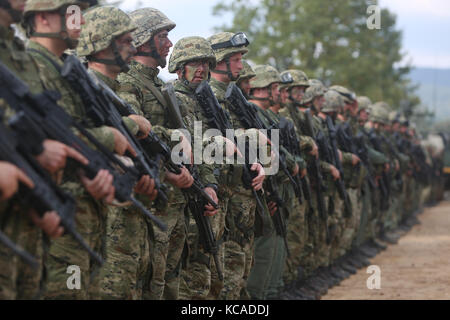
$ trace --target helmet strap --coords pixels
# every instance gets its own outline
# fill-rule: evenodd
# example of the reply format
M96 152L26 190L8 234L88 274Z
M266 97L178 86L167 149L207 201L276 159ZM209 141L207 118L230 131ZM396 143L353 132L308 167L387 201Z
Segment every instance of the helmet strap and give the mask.
M237 81L239 77L233 77L233 75L231 71L230 61L229 56L222 61L225 61L227 67L227 71L219 70L213 70L213 72L219 74L223 74L227 75L230 81Z
M158 52L154 41L154 37L148 41L149 46L151 51L149 52L138 52L134 55L137 56L139 56L150 57L156 60L158 64L161 68L165 68L167 63L166 59L162 58L160 54Z
M30 24L27 28L27 36L30 37L42 37L47 38L60 39L64 41L69 49L74 49L78 46L79 40L70 38L66 25L67 23L65 15L66 13L66 7L62 7L58 12L59 12L61 20L61 29L59 32L55 33L45 33L35 32Z
M118 66L121 68L121 72L127 73L130 69L127 63L124 61L119 52L117 46L115 42L115 39L112 40L111 46L113 50L114 58L114 60L110 59L102 59L96 58L92 56L89 57L89 61L95 62L107 65L113 65Z

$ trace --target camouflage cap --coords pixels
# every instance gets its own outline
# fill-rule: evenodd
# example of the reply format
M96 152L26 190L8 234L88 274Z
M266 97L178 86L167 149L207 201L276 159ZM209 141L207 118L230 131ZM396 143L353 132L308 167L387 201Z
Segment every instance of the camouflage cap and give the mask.
M357 100L358 104L358 112L364 110L369 111L369 109L372 104L371 100L368 97L364 96L358 96L356 100Z
M154 35L163 30L167 30L169 31L175 28L176 24L160 11L156 9L152 8L141 8L130 13L130 17L137 26L137 29L133 32L134 44L136 48L141 46L153 38Z
M344 98L337 92L333 90L328 90L324 95L325 101L324 106L323 106L321 111L324 112L339 112L340 110L345 104Z
M242 60L243 68L237 81L243 80L246 79L254 78L256 75L254 71L248 62L244 60Z
M24 11L24 18L28 17L31 14L37 12L47 12L56 11L67 6L74 5L78 5L81 9L85 9L89 6L89 2L78 0L27 0Z
M287 83L283 83L280 87L280 89L285 88L291 88L297 86L303 86L308 87L310 84L307 76L303 71L299 70L286 70L281 73L281 77L283 81L284 76L285 77L289 78L289 74L292 79L292 82Z
M123 11L115 7L108 6L94 8L86 13L84 16L86 23L82 30L80 38L80 44L77 49L78 56L88 56L101 51L109 47L115 38L129 32L133 32L137 27L128 15Z
M252 89L257 88L265 88L274 83L281 83L281 80L279 72L273 67L269 65L257 65L259 66L255 66L254 70L255 74L255 77L250 80L250 85Z
M350 104L356 101L356 97L355 93L342 86L336 85L334 85L329 88L329 89L337 92L343 96L344 100L344 102Z
M322 84L316 83L307 88L304 95L302 100L302 104L306 104L311 102L315 99L314 98L322 96L327 92L327 88Z
M222 61L229 57L233 54L238 53L246 54L248 52L247 45L241 45L239 46L232 46L224 48L216 49L215 50L213 46L213 50L216 56L217 63ZM229 32L222 32L212 36L207 39L211 44L211 46L217 45L231 40L236 34Z
M370 121L377 122L384 124L388 124L389 122L389 112L387 107L388 107L387 103L383 102L378 102L371 106L371 112L369 118Z
M175 45L169 61L169 72L173 73L177 70L181 68L185 64L191 61L197 60L208 59L210 64L210 68L213 69L216 64L216 59L213 51L211 47L209 42L205 39L201 37L186 37L179 40Z

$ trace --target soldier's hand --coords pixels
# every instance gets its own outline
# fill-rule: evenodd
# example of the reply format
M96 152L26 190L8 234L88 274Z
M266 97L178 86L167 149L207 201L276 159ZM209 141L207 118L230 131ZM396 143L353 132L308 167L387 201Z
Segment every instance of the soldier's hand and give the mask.
M337 169L337 168L331 165L330 166L331 174L333 178L334 181L336 181L340 179L341 178L340 173Z
M338 154L340 162L342 163L343 159L343 156L341 150L337 149Z
M0 200L6 200L13 196L17 191L19 187L20 182L24 184L30 188L34 188L34 184L26 174L20 169L14 165L0 160Z
M46 212L42 218L33 210L30 210L30 216L33 222L48 235L51 239L55 239L61 237L64 232L64 227L60 226L61 220L60 216L56 212L52 211L50 212Z
M395 160L395 171L399 171L400 169L400 164L398 160Z
M390 164L389 163L385 163L384 167L384 171L387 172L389 172L390 168Z
M43 143L44 151L39 155L35 158L43 168L44 168L51 173L55 173L62 169L66 166L66 161L68 157L72 158L81 163L87 166L88 160L84 156L74 149L58 141L47 139Z
M218 210L219 209L215 209L211 204L207 203L205 206L204 216L213 216L217 214ZM216 193L214 189L210 187L206 187L204 190L211 198L214 202L218 204L218 198Z
M81 181L83 185L88 192L94 199L99 200L103 199L108 205L113 202L115 195L115 189L113 185L113 176L106 170L100 170L97 174L95 178L91 180L85 176L82 170L79 173Z
M299 172L299 167L297 163L296 162L295 167L292 173L292 176L296 176Z
M158 192L155 188L155 181L148 175L143 175L135 187L134 190L136 193L145 195L149 197L151 201L155 200L157 196Z
M268 204L269 212L271 216L275 216L274 215L277 211L278 210L277 205L275 202L271 201Z
M165 180L174 186L181 189L185 189L191 187L194 181L194 179L187 168L185 167L181 167L181 173L178 175L168 171L166 171Z
M352 155L352 165L355 166L361 161L359 157L357 155L353 154Z
M257 163L255 163L251 166L251 170L254 171L255 171L259 174L252 180L252 186L254 190L258 191L262 189L262 187L265 177L265 173L264 169L261 164Z
M300 177L302 180L307 174L307 169L305 168L301 170Z
M109 127L112 132L113 132L114 138L114 150L118 155L123 156L128 151L133 157L137 156L137 154L126 138L120 131L115 128L111 127Z
M315 157L316 157L317 160L319 156L319 151L317 145L313 140L312 142L312 150L308 153L311 155Z
M141 139L148 137L149 133L151 130L151 124L145 117L137 115L129 115L128 117L134 121L138 126L139 127L138 138Z

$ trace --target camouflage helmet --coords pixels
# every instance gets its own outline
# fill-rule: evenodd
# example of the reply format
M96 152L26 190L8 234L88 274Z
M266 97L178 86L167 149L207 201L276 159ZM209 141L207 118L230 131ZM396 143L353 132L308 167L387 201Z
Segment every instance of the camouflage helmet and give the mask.
M329 88L329 89L337 92L344 98L344 102L350 104L356 101L356 97L355 93L342 86L336 85L334 85Z
M198 60L207 59L209 60L210 68L213 69L216 64L216 59L213 51L211 47L209 42L205 39L201 37L193 36L195 37L186 37L179 40L175 45L169 61L169 72L173 73L177 70L182 68L185 64L191 61Z
M175 28L176 24L160 11L156 9L152 8L141 8L130 13L129 16L137 26L137 29L133 32L134 44L136 48L137 48L148 42L150 40L159 32L163 30L167 30L169 31Z
M325 101L324 106L323 106L321 111L324 112L339 112L342 107L344 106L345 102L343 97L337 92L333 90L328 90L324 95Z
M94 8L86 13L84 17L86 21L86 24L83 28L81 35L80 45L77 50L78 56L88 56L99 52L109 47L115 38L129 32L133 32L136 28L136 26L125 12L115 7L109 6L103 6Z
M243 68L241 71L241 72L237 81L254 78L256 75L254 71L248 62L244 60L242 60Z
M274 83L280 83L281 81L280 75L278 71L273 67L269 65L257 65L259 66L255 66L254 70L255 74L255 77L250 80L250 85L252 89L257 88L265 88L269 86Z
M371 106L371 111L369 119L373 122L378 122L384 124L388 124L389 120L389 112L387 107L388 107L387 103L383 102L378 102Z
M279 88L291 88L297 86L303 86L307 87L310 85L309 82L307 75L302 71L298 70L286 70L281 73L282 84Z
M358 112L364 110L369 111L369 109L372 104L371 100L368 97L364 96L358 96L356 100L357 100L358 104Z
M207 39L210 43L216 56L216 59L218 63L224 60L229 57L233 54L238 53L246 54L249 51L246 47L250 44L244 33L241 32L234 34L230 32L222 32L212 36ZM234 39L237 39L236 44Z
M395 111L391 111L390 113L389 111L388 118L389 122L393 123L394 122L398 122L399 120L399 114Z
M48 12L57 11L63 8L66 9L65 6L76 5L82 9L86 9L89 5L88 1L76 0L27 0L24 11L24 18L26 19L30 14L38 12Z
M321 80L315 79L309 79L308 82L310 86L317 85L324 86L323 82Z
M39 37L54 38L61 39L65 41L69 49L74 49L78 46L79 40L70 38L67 29L66 15L68 6L74 5L79 7L82 9L89 7L89 3L85 1L71 0L28 0L26 3L23 15L23 19L22 26L25 30L27 37L33 37L31 36ZM49 32L45 33L41 32L37 32L33 30L34 23L31 21L33 14L38 12L59 12L61 19L61 30L58 32Z
M314 84L307 88L304 95L302 100L302 104L306 104L311 102L317 97L323 96L327 91L326 87L322 84L316 83L318 84Z

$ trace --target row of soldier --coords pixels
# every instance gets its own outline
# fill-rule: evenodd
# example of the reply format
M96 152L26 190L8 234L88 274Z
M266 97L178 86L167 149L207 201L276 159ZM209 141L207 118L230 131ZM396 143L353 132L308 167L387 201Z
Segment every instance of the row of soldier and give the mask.
M176 43L169 60L169 33L176 25L161 12L152 8L139 9L129 14L111 6L88 7L88 3L71 0L2 0L0 4L2 132L16 141L11 150L1 149L1 194L0 297L4 299L248 299L316 299L338 282L369 263L367 259L398 240L399 234L416 222L414 214L423 204L424 190L441 187L432 160L405 119L389 116L389 106L382 102L374 104L341 86L325 87L319 80L310 80L299 70L278 71L267 65L252 67L242 59L250 44L243 33L219 33L208 38L186 37ZM211 143L220 148L229 159L247 154L236 142L225 137L226 129L242 129L240 134L257 135L261 150L272 143L269 131L279 129L281 146L272 145L268 153L281 164L278 174L268 175L258 159L247 159L246 164L191 164L198 147L190 143L196 138L195 123L200 121L203 131L218 129L220 134L204 139L202 147ZM72 220L57 210L58 206L35 199L40 186L27 174L37 168L48 185L48 193L64 190L76 204ZM159 69L168 63L169 71L179 78L168 86L158 78ZM180 143L183 151L184 165L174 165L166 149L176 148ZM77 11L67 11L73 4L83 9L79 28L70 28L68 22ZM15 37L11 25L21 22L28 38L26 47ZM79 286L70 285L73 266L80 270ZM15 161L19 158L32 165L29 172ZM176 142L171 137L176 133L180 136ZM59 108L50 109L50 101Z

